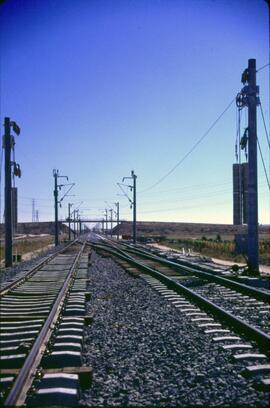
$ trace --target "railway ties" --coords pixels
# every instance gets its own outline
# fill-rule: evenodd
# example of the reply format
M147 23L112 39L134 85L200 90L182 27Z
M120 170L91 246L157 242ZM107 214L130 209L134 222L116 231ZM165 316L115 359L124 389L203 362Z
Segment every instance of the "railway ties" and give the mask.
M263 292L232 281L227 278L220 280L218 276L205 273L189 267L182 268L174 263L168 262L141 251L136 251L136 247L126 248L127 256L122 249L118 252L114 245L113 249L107 245L93 245L98 250L106 251L115 258L119 257L122 265L129 264L125 269L136 276L140 275L149 285L174 307L200 331L219 347L222 352L227 354L229 359L239 366L243 375L247 373L252 380L255 388L268 390L270 386L270 366L268 356L270 343L269 328L269 292ZM171 268L168 274L166 268Z
M270 334L270 306L266 301L261 301L233 290L221 286L214 283L210 284L209 283L193 289L199 294L208 298L208 299L225 308L235 315L267 333Z
M132 255L134 259L152 269L172 278L177 282L197 293L203 297L225 309L232 314L265 332L270 334L270 294L248 286L234 281L227 277L226 279L210 273L209 267L205 269L207 271L196 269L196 264L191 263L192 267L188 266L186 261L184 266L153 255L144 250L126 246L127 253Z
M1 302L1 364L1 371L0 382L5 406L21 405L25 403L29 405L49 405L54 404L77 405L78 391L80 384L89 383L92 371L90 367L82 367L81 355L83 339L83 329L85 322L85 309L88 255L83 253L85 247L80 245L80 251L72 254L61 254L53 259L46 265L42 265L32 276L31 272L29 279L25 278L3 296Z
M57 322L48 347L45 354L41 360L40 369L37 377L33 384L35 391L27 400L27 404L32 405L49 405L53 400L55 404L62 404L65 400L65 405L69 405L73 406L77 404L79 387L83 382L83 378L82 374L87 374L91 376L91 370L83 367L81 358L83 339L83 330L85 323L85 305L87 273L87 269L80 268L78 272L65 303L61 318ZM84 256L81 263L85 263L88 257Z
M231 358L236 361L243 361L245 365L254 362L258 362L258 365L246 365L241 372L243 376L254 378L254 386L262 390L268 390L270 387L270 365L267 356L267 348L265 354L255 349L256 345L241 336L234 333L231 328L225 324L217 322L213 315L208 313L186 298L168 287L155 278L145 274L141 274L141 277L163 297L175 307L187 318L193 323L197 325L198 329L203 331L204 335L211 336L212 341L219 344L222 350L231 353Z
M4 340L14 331L22 331L23 341L17 337L12 338L8 345L1 343L1 347L6 348L5 355L25 354L20 363L13 361L9 367L4 365L0 378L5 394L3 399L5 406L22 405L32 406L53 405L78 405L78 399L83 395L82 388L87 388L86 397L102 388L105 394L112 391L118 374L118 352L117 345L127 340L132 344L132 337L137 335L143 342L142 347L137 347L136 340L131 355L134 377L127 381L134 382L134 391L143 376L145 366L140 373L136 371L136 353L150 363L152 357L162 364L167 368L167 362L157 350L151 351L151 342L155 340L161 347L164 336L170 333L171 327L167 327L166 320L162 321L159 332L158 316L167 316L174 330L172 334L178 343L172 346L180 349L178 358L176 354L172 359L169 374L185 375L185 365L191 365L188 339L193 340L194 352L206 343L209 355L209 365L213 365L213 361L218 355L217 362L227 361L229 366L249 380L245 381L246 387L252 383L257 389L268 390L270 366L266 351L267 335L252 327L245 331L241 322L222 309L222 304L216 305L217 300L236 302L238 298L252 310L251 305L267 307L266 302L241 293L238 297L238 291L221 285L211 301L203 300L203 295L195 292L203 280L195 276L195 286L188 286L193 279L193 275L178 274L176 270L165 266L160 271L157 263L152 263L152 268L142 261L138 262L122 253L119 262L125 270L138 279L128 276L108 257L118 258L116 251L103 260L98 255L91 271L91 288L87 272L88 264L88 254L85 250L80 253L63 255L41 268L32 276L3 296L3 304L10 314L2 319L3 336L0 340ZM86 316L85 302L90 299L92 292L91 309L99 308L98 320L102 315L106 337L100 332L103 325L94 324L91 329L84 326L91 324L92 316ZM12 403L12 399L23 370L28 367L28 360L33 355L31 368L25 378L23 387ZM103 379L108 379L108 384L101 382L98 364L106 359ZM157 331L152 330L151 312L155 312L155 307L159 307L160 314L155 316ZM97 372L90 390L92 370L90 366L94 360L97 365ZM15 307L24 311L19 318L11 314ZM111 357L115 352L109 349L114 347L113 339L120 340L116 345L115 362ZM208 361L208 353L203 356L204 348L195 364L200 364L200 357ZM218 284L207 282L213 291L217 291ZM133 282L137 282L138 291L132 290ZM44 338L36 348L37 342L43 332ZM47 294L41 291L38 284L46 288ZM200 373L198 367L198 382L205 374ZM121 311L117 314L113 312L114 305ZM189 360L185 361L185 353L189 353ZM89 335L84 343L84 332ZM129 367L124 367L123 378ZM69 263L63 260L70 255ZM120 293L122 287L128 293ZM33 349L39 358L35 360ZM87 362L88 366L82 365L82 360ZM112 336L105 345L111 331ZM97 336L97 347L93 347ZM110 272L115 264L116 271ZM122 284L117 283L120 275ZM135 332L133 323L138 324ZM170 354L165 346L164 352ZM143 303L145 297L146 302L145 309ZM183 327L179 335L179 326ZM140 289L144 295L139 296ZM254 395L258 392L253 388ZM98 351L93 355L92 350ZM157 377L159 372L154 370ZM181 335L184 339L181 343Z

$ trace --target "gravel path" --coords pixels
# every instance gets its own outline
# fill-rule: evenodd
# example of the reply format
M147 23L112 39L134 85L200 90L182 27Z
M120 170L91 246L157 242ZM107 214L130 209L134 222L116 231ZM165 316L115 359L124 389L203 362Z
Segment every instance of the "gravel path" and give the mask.
M109 258L102 258L94 254L92 258L93 263L89 270L89 291L93 294L88 304L88 312L94 314L94 323L85 329L85 337L83 358L84 364L92 366L94 371L92 387L81 395L80 404L91 406L154 406L159 407L182 406L267 406L270 393L258 392L239 374L246 364L232 361L232 352L222 350L219 345L213 342L211 335L205 334L203 330L186 318L171 304L149 286L143 279L131 277Z

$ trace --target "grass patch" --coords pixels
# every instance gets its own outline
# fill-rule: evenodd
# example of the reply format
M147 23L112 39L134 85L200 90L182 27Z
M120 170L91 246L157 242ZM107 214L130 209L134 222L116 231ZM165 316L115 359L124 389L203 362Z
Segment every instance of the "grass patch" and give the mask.
M19 240L14 241L13 244L13 254L18 254L23 255L25 254L42 248L47 249L48 245L52 244L54 241L54 237L52 236L45 236L43 237L36 237L26 238ZM0 258L1 262L4 258L5 254L5 248L1 246L0 256Z
M159 242L165 245L174 249L181 250L183 247L186 250L191 249L195 252L198 252L203 255L215 258L218 258L235 262L241 262L245 264L246 260L244 256L236 253L235 241L231 240L223 240L219 234L214 237L216 238L203 236L199 238L164 238ZM259 258L261 264L270 265L270 242L267 240L259 240Z

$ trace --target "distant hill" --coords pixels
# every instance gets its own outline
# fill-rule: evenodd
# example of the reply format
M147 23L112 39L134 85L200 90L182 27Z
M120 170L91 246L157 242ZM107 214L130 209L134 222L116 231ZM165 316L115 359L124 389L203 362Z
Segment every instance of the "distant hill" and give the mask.
M247 233L247 226L245 225L240 226L229 224L219 224L197 223L168 222L167 222L137 222L137 236L167 236L174 237L183 236L196 237L206 235L215 235L213 234L228 235L243 234ZM113 233L116 234L119 227L119 235L132 235L132 222L125 221L113 229ZM270 225L259 226L259 235L266 235L270 234Z
M54 222L25 222L23 223L18 223L16 232L19 234L33 234L37 235L42 234L49 234L53 235L54 233ZM68 227L64 224L61 222L59 222L59 228L60 232L64 233L68 233ZM4 224L0 224L0 230L1 236L3 236L4 230Z

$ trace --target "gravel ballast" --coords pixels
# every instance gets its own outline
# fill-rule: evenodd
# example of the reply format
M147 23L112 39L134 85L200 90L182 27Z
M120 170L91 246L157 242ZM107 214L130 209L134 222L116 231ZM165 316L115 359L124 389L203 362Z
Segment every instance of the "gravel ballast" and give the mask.
M253 326L258 328L266 333L270 334L270 314L268 309L269 305L265 302L261 302L254 300L254 302L248 302L247 299L252 301L252 297L237 294L236 291L231 290L221 286L214 283L209 283L201 286L192 288L195 292L212 301L216 304ZM266 309L266 313L264 314L260 313L260 311ZM233 298L234 293L238 295L237 298ZM228 298L225 298L224 293L227 293ZM256 306L260 304L260 307Z
M148 285L143 279L130 276L112 260L92 254L92 265L89 269L89 283L88 290L91 294L91 299L87 305L87 312L94 315L94 320L91 326L85 328L84 339L83 364L93 367L93 386L81 393L80 404L91 406L242 406L267 406L269 399L269 393L256 391L252 385L252 381L244 379L240 374L248 362L236 362L232 359L233 351L224 350L212 340L212 335L206 333L168 301Z

